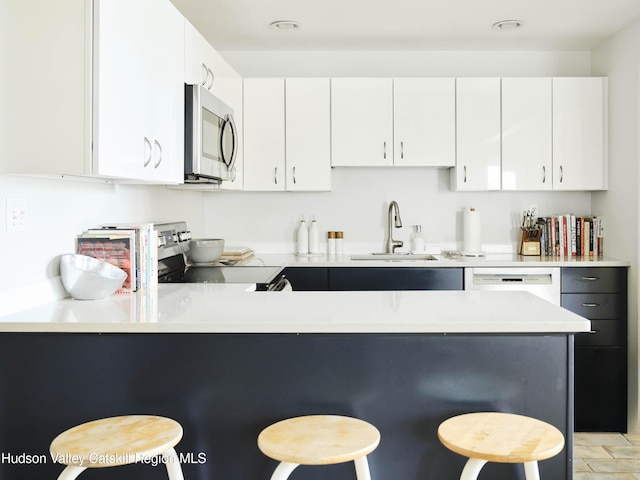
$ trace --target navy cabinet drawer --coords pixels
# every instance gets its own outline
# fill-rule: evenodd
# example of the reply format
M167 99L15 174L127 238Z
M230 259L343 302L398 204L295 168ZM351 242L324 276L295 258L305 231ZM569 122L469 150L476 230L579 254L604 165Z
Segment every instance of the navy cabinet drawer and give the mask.
M563 293L561 296L561 303L562 307L589 319L619 319L620 315L624 311L624 307L621 303L622 296L618 294L567 294ZM621 319L618 321L627 321Z
M605 267L577 267L575 268L562 268L561 275L561 289L562 293L617 293L626 288L627 268Z
M578 346L613 346L626 347L627 338L626 333L626 325L622 322L618 320L591 320L591 333L577 333L575 336L575 344Z

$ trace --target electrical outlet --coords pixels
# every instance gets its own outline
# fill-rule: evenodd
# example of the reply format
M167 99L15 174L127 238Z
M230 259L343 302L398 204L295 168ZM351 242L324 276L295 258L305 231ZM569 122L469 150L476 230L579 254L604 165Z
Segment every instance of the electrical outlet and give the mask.
M26 230L27 218L27 207L25 199L15 198L6 198L6 229L8 233L14 233L23 232Z
M534 219L537 219L539 215L539 208L537 204L530 204L529 209L529 211Z

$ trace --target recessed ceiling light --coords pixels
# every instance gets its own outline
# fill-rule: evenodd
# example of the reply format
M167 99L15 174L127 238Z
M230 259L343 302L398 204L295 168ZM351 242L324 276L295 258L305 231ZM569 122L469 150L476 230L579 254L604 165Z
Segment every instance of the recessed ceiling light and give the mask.
M269 25L274 29L282 31L288 31L295 30L300 28L300 23L296 21L288 20L283 20L279 21L274 21Z
M495 23L491 26L494 30L503 31L510 31L519 29L524 26L524 22L520 20L504 20Z

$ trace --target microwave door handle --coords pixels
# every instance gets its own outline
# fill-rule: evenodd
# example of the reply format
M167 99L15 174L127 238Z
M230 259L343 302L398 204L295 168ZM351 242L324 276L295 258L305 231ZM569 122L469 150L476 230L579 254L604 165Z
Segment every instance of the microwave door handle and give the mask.
M222 133L228 124L231 129L232 137L232 147L231 156L228 163L226 157L224 150L223 134L220 135L220 148L222 159L230 172L234 167L237 155L237 131L234 120L232 115L227 115L226 114Z

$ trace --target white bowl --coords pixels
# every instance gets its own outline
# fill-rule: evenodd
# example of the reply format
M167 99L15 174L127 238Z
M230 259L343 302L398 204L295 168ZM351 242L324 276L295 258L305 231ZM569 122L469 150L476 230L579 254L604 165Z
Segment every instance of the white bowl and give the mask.
M122 286L127 276L125 271L103 260L79 254L65 254L61 256L60 265L61 277L64 288L74 299L85 300L103 299L109 296Z
M191 239L189 249L187 253L187 257L191 263L202 264L213 263L221 258L224 248L224 239Z

